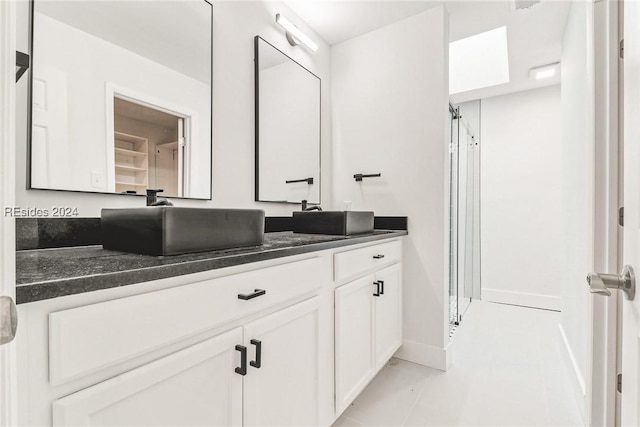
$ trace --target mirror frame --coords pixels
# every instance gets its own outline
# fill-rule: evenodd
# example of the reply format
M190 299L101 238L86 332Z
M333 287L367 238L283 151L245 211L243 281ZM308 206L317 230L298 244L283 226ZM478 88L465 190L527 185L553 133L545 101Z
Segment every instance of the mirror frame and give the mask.
M322 79L308 69L260 36L256 35L254 38L254 122L255 144L255 169L254 184L255 194L254 201L259 202L280 203L297 205L302 202L297 202L278 200L261 200L259 193L259 127L259 40L261 40L283 55L291 61L313 76L317 78L319 83L319 112L318 119L319 123L318 142L318 200L317 204L321 204L322 198ZM315 204L317 202L309 202Z
M45 0L30 0L29 11L29 38L28 42L30 57L30 63L28 83L27 127L26 131L27 141L26 159L27 163L26 168L26 190L58 191L84 194L102 194L118 196L141 197L147 197L143 194L130 194L111 192L92 191L84 190L75 190L32 187L32 124L34 64L34 27L35 1L47 1ZM211 52L209 64L210 68L210 124L209 129L210 157L209 161L210 165L209 170L209 193L208 197L195 197L165 196L172 199L197 200L213 200L213 150L214 146L213 141L214 75L214 7L212 1L208 0L201 0L209 5L211 11L210 16L211 27L210 32Z

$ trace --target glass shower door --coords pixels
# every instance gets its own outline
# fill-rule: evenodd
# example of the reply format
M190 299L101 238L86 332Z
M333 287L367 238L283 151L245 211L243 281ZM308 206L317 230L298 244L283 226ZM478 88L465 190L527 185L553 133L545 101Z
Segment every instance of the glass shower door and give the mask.
M458 280L457 276L458 272L458 165L459 161L458 156L458 110L449 104L450 118L449 168L450 173L449 180L449 242L449 319L450 331L452 331L458 323Z
M449 149L450 180L450 196L449 239L450 244L449 263L449 274L450 328L451 332L458 325L470 304L473 296L479 298L480 286L480 273L479 186L479 136L470 122L461 114L462 108L450 106L451 122L451 133ZM479 101L463 105L470 119L476 118L478 122L474 127L479 128Z
M459 154L458 199L458 262L457 283L458 321L460 321L471 301L473 285L474 231L474 199L475 195L474 188L474 151L475 138L462 117L460 121L458 150Z

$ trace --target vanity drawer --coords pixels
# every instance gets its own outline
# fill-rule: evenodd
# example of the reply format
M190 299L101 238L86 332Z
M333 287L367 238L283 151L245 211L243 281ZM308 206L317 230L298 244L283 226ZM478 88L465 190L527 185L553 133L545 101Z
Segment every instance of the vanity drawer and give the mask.
M368 246L353 250L337 253L334 256L334 281L340 281L356 277L361 274L398 261L401 257L402 250L400 241L396 241Z
M323 284L330 280L330 268L325 259L317 257L304 260L153 292L66 310L49 314L49 381L55 385L83 376L151 352L194 335L304 296L311 295Z

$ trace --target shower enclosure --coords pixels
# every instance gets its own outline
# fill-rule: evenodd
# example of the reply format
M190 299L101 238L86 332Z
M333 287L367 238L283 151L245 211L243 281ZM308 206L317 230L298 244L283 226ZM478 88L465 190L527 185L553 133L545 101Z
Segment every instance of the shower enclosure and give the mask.
M449 104L450 118L450 133L449 156L450 176L449 183L450 205L449 228L449 261L450 331L452 332L461 321L472 299L480 299L480 179L480 101L474 101L456 106Z

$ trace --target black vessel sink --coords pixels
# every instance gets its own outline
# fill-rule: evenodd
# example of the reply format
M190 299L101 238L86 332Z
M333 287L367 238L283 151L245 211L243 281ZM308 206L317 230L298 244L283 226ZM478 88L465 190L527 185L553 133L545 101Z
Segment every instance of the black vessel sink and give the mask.
M369 211L304 211L293 213L293 232L298 233L318 234L341 235L350 235L370 233L374 231L374 213Z
M252 209L207 209L160 206L126 209L102 209L103 248L141 254L156 255L171 255L257 245L263 244L265 211Z

